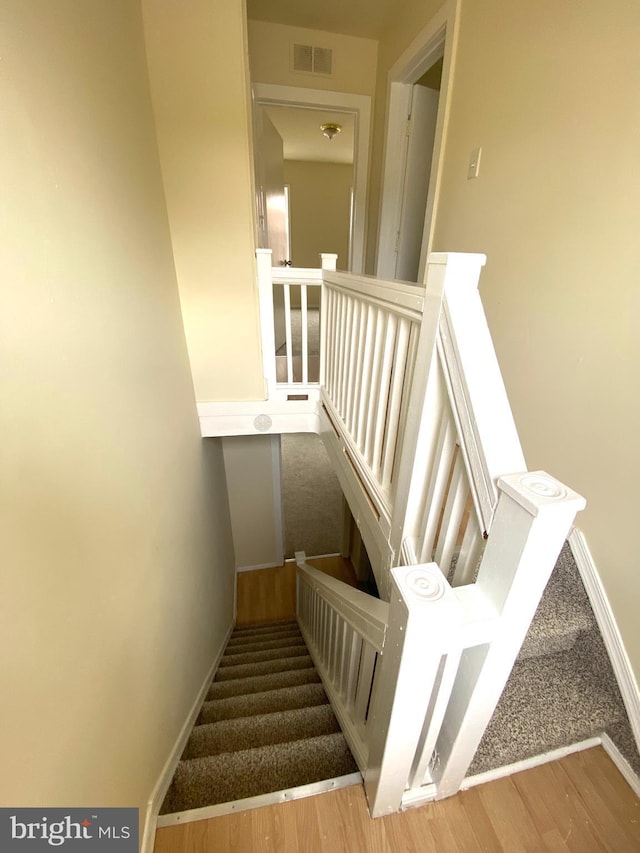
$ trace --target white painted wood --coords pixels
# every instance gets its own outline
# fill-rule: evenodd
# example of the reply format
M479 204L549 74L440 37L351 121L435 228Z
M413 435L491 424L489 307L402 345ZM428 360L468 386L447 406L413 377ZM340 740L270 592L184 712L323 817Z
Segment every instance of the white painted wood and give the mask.
M318 415L319 392L317 387L302 388L298 385L282 389L282 397L275 396L269 400L216 403L212 402L198 403L197 408L200 421L201 435L205 437L306 432L320 434L320 425ZM308 394L309 400L286 400L287 393L299 394L303 391Z
M321 265L322 270L332 271L336 270L338 255L334 253L320 253Z
M254 103L254 111L256 143L254 149L256 172L256 189L259 196L258 207L258 228L261 247L273 250L272 263L279 267L287 261L287 235L286 208L284 190L284 168L283 141L267 113L259 104Z
M378 304L398 315L403 315L417 322L421 320L424 306L425 294L424 288L409 284L338 272L324 272L324 286L345 292L351 295L358 295L373 304ZM465 258L469 256L462 255L456 257ZM455 257L450 253L447 258Z
M640 691L600 576L584 535L580 529L574 528L569 537L569 543L581 576L610 659L620 690L637 746L640 753Z
M489 533L497 499L496 478L505 472L525 470L526 466L484 312L477 289L480 266L485 262L481 255L474 264L470 258L449 255L449 262L467 267L446 292L440 326L440 359L451 397L461 445L485 530Z
M452 642L461 617L460 604L437 566L432 564L393 569L388 633L379 675L376 679L369 721L371 735L368 765L364 774L365 788L372 816L376 817L398 811L416 758L420 737L429 709L443 653Z
M432 778L438 788L438 797L450 796L459 789L509 675L556 560L576 514L586 504L583 498L542 471L504 476L497 482L500 495L492 532L487 543L474 589L499 615L491 643L466 650L463 657L464 676L456 681L448 711L435 750L431 768Z
M362 784L362 775L358 772L338 777L244 799L161 816L157 823L158 828L197 821L201 821L229 814L239 813L312 796L346 787ZM152 853L154 841L153 837L148 848L142 848L142 853Z
M449 486L434 558L444 573L448 576L452 560L469 490L462 454L458 452L455 458L451 481Z
M389 605L322 572L304 563L297 562L299 576L312 591L327 604L331 611L339 614L340 618L357 631L360 636L376 650L381 651L384 645L389 615ZM331 637L327 622L324 632L325 637ZM329 650L328 645L325 650L327 659Z
M561 759L569 755L602 745L602 739L598 736L567 746L553 750L481 773L466 777L461 784L461 790L466 790L490 782Z
M291 317L291 307L290 284L283 285L284 305L285 327L286 350L287 368L287 380L290 385L293 381L293 357L292 340Z
M254 100L258 103L282 105L316 109L321 112L325 111L354 113L355 119L355 130L353 209L352 230L350 242L350 257L347 264L348 269L356 273L363 273L365 263L365 229L371 122L371 100L369 96L355 94L260 83L253 83Z
M302 380L303 384L307 384L309 380L308 365L309 354L308 351L308 325L307 288L305 284L301 284L300 288L301 294L301 326L302 348Z
M176 770L178 764L217 669L235 625L233 622L229 627L210 668L187 715L153 789L147 805L141 843L141 853L153 853L156 827L164 825L164 818L159 816L159 812Z
M439 92L421 85L409 86L411 99L406 138L405 168L403 177L402 196L399 214L398 235L396 241L396 262L393 278L406 281L417 282L420 269L421 251L425 221L425 217L438 108Z
M459 24L459 9L461 0L447 0L430 21L418 34L393 65L388 75L387 116L376 274L385 278L393 277L395 265L395 244L401 208L402 176L404 171L404 122L406 118L411 87L440 57L444 57L426 206L418 281L423 281L427 257L432 248L434 219L442 180L444 145L449 117L452 91L452 73L455 63Z
M399 554L402 543L407 536L417 537L418 533L418 514L424 511L425 489L424 484L427 477L428 466L433 456L434 404L439 405L437 384L434 379L436 358L435 349L444 293L459 276L466 274L450 255L441 254L431 257L422 307L424 312L420 324L418 341L407 407L403 439L399 455L391 543L394 553Z
M631 766L608 735L604 732L601 737L601 744L618 769L634 792L636 796L640 798L640 779Z
M261 335L263 374L265 381L265 396L269 397L275 389L276 379L274 318L273 287L271 270L272 258L271 249L257 249L256 253Z

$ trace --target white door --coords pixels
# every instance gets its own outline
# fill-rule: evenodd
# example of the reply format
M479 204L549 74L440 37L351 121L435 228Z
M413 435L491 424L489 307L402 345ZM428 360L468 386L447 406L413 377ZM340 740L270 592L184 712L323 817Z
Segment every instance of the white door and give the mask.
M284 163L282 139L263 107L258 104L254 113L255 125L255 161L257 204L258 236L259 247L272 249L272 266L283 266L288 259L287 254L287 209L284 190Z
M438 105L439 91L415 83L412 87L410 115L407 126L407 141L400 218L396 242L396 251L395 278L416 283L418 278L425 225L425 215L433 151Z

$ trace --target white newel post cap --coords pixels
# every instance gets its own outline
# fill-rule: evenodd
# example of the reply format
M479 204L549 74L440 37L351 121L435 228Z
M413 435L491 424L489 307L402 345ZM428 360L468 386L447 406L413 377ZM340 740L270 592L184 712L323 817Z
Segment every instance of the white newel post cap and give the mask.
M498 489L506 494L533 516L537 516L546 510L561 506L566 509L571 508L575 514L586 506L585 498L548 474L543 471L536 471L505 475L499 478L497 483Z
M391 569L393 583L392 596L398 593L410 613L414 611L429 612L430 631L436 626L453 627L460 623L462 614L458 598L440 569L436 563L427 563L418 565L398 567Z
M320 253L321 265L322 269L332 271L336 270L338 254L334 253Z
M306 551L295 551L294 554L295 561L297 566L303 566L306 562Z

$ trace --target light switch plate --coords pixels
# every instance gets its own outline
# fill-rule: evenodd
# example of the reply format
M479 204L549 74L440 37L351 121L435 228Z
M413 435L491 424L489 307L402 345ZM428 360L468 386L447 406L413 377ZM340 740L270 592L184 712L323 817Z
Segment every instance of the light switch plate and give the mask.
M478 147L471 152L468 169L467 178L469 179L473 179L478 177L479 173L480 162L482 149Z

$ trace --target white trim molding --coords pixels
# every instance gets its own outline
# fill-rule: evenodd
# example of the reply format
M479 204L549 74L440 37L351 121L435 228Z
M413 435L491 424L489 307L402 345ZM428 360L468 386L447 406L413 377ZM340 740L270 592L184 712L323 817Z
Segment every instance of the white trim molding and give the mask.
M206 696L234 627L233 622L226 634L178 735L171 751L163 767L149 799L147 806L140 848L141 853L153 853L154 844L159 812L174 775L176 768Z
M420 267L418 282L423 281L426 270L426 258L432 248L436 211L441 186L446 136L451 103L453 74L458 33L460 0L447 0L430 21L418 34L394 64L388 74L385 141L376 261L376 275L385 278L395 278L396 236L400 222L405 161L405 128L411 87L440 57L444 58L424 225Z
M579 528L574 528L569 537L569 544L580 573L598 625L611 661L612 667L618 683L638 750L640 751L640 691L609 602L592 555L588 547L585 536Z
M612 760L621 774L639 799L640 797L640 779L616 745L605 732L601 737L601 744L603 748Z

